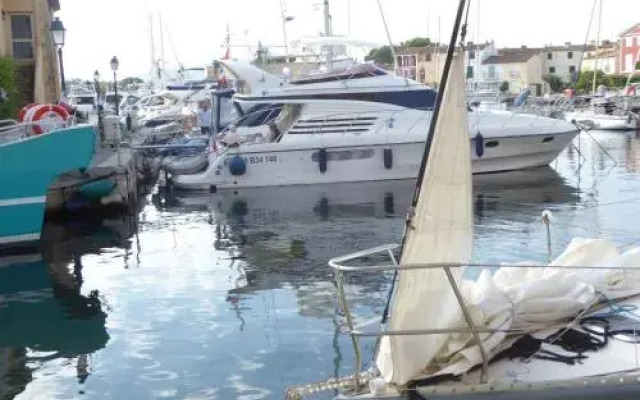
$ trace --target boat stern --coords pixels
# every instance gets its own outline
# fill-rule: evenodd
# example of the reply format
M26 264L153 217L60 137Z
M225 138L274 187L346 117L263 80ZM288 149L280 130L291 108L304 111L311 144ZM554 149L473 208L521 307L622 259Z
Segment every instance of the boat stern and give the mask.
M39 240L45 212L47 190L56 177L66 172L87 168L90 164L94 153L95 131L92 126L84 125L60 130L40 135L23 138L0 144L0 187L4 188L0 192L0 246L7 247Z

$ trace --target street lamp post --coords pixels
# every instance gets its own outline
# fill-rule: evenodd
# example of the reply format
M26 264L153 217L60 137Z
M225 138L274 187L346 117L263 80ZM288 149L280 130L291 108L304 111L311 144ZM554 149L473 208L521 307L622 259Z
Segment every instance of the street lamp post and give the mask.
M98 117L98 131L100 136L101 142L104 142L104 134L102 114L102 105L100 101L100 74L97 69L94 73L94 80L96 96L96 105Z
M61 85L62 94L65 95L66 93L66 85L64 73L63 56L63 49L65 42L66 30L62 22L59 18L55 18L52 22L50 28L52 39L58 51L60 69Z
M114 75L114 81L115 103L115 114L119 116L119 104L120 100L118 94L118 90L117 73L119 66L119 62L116 56L114 56L111 60L110 64Z

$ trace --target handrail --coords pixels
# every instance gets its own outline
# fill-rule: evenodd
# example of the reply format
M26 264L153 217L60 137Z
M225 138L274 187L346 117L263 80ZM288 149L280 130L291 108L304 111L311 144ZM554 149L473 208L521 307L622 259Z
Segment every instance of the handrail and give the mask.
M566 328L568 323L542 324L534 324L526 329L508 328L508 329L476 327L470 315L467 305L451 272L452 268L472 267L481 268L546 268L594 270L627 271L638 270L640 267L627 267L611 265L577 265L531 264L466 263L458 262L420 263L398 264L393 253L401 246L394 243L379 246L331 259L327 264L335 270L340 305L347 319L348 332L352 339L356 361L355 371L353 383L357 388L360 383L361 365L361 355L358 337L411 336L441 334L471 333L482 357L481 384L486 381L488 369L488 354L479 336L480 333L495 333L499 332L515 334L520 333L525 333L534 329ZM455 327L439 329L426 329L393 331L384 329L377 332L368 332L353 326L353 316L351 315L344 290L344 274L348 272L381 272L413 270L422 270L425 269L443 269L445 273L466 321L466 327ZM390 264L358 266L349 265L345 263L376 254L387 254L391 260ZM596 308L602 304L595 303L589 308Z

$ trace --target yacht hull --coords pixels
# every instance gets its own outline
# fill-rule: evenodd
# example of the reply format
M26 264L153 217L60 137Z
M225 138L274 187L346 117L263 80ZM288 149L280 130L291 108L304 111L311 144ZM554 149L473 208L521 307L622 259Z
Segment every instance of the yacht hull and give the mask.
M511 390L501 391L497 390L483 393L443 394L433 394L427 389L418 389L410 397L403 395L377 395L367 394L356 396L338 396L336 400L407 400L411 399L416 400L420 399L429 400L511 400L515 399L524 400L599 400L603 399L612 400L637 400L640 396L640 383L631 383L630 384L612 385L603 384L599 385L585 385L573 387L557 387L545 389Z
M417 140L390 144L381 143L366 145L313 148L299 146L260 146L254 151L248 147L239 152L234 149L230 149L210 160L208 169L198 174L178 175L173 178L173 184L181 189L194 190L214 190L253 187L277 186L405 179L416 178L425 143ZM579 132L575 130L548 135L508 136L484 140L481 153L477 155L475 139L471 140L472 171L477 174L499 172L538 167L549 165ZM230 170L231 160L237 156L242 157L247 171L238 175L233 175Z
M602 115L604 116L592 115L584 115L580 113L569 113L565 115L565 120L568 122L589 122L593 124L593 129L602 130L631 130L638 129L640 126L637 120L633 118L624 116L610 116Z
M55 178L64 172L89 167L94 151L94 129L89 126L81 126L23 139L0 143L0 214L0 247L12 247L33 244L39 240L45 211L47 189Z

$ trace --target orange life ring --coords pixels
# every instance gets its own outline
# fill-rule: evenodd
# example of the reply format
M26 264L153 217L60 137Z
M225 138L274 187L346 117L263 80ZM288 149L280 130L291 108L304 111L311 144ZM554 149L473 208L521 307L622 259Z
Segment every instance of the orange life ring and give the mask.
M23 122L25 118L27 113L29 110L38 105L35 103L30 103L28 104L22 108L18 116L18 122Z
M33 133L36 135L42 134L44 132L43 128L39 124L35 124L35 122L39 121L46 117L49 117L53 115L57 115L65 123L69 118L69 114L65 108L61 106L57 105L45 104L47 105L41 105L31 110L26 118L28 122L33 123L32 128Z

